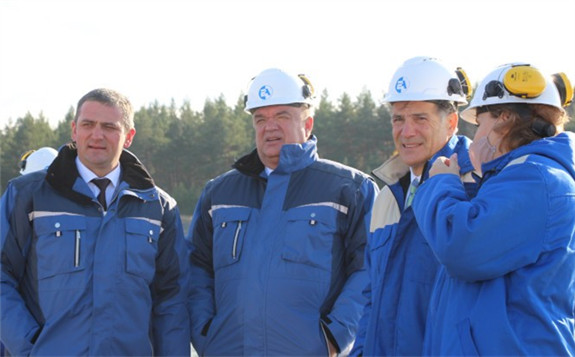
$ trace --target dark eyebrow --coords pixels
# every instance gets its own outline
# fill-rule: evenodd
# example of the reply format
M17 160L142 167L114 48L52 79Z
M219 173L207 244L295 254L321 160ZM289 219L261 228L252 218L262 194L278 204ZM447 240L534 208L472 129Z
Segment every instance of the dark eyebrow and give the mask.
M427 112L416 112L408 115L401 115L401 117L415 117L428 116L431 114Z

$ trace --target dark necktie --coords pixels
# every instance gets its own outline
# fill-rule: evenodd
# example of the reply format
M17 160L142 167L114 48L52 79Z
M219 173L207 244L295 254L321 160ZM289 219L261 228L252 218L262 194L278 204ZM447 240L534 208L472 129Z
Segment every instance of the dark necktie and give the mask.
M106 189L108 185L111 181L107 178L103 178L99 179L96 178L91 180L99 189L100 191L97 197L98 200L105 210L107 210L106 199Z

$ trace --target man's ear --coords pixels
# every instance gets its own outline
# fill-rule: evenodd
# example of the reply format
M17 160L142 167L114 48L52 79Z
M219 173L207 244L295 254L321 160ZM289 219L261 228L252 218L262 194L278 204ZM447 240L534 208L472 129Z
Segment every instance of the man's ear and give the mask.
M133 128L129 130L129 131L126 135L126 139L124 143L124 148L126 148L126 149L130 147L133 141L134 135L135 137L136 132L135 128Z
M452 135L456 133L458 128L458 121L459 117L456 111L448 115L447 120L449 128L448 129L450 134Z
M74 119L71 123L71 139L74 143L76 140L76 123Z
M309 116L305 119L305 124L304 122L305 127L306 137L310 138L313 129L314 121L313 117Z

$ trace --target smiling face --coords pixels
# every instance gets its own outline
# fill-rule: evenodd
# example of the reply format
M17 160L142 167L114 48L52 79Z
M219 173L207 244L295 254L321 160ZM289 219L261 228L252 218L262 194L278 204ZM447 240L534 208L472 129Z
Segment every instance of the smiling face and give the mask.
M306 108L286 105L262 107L255 110L252 115L257 151L261 161L268 168L275 169L279 163L279 159L281 148L284 144L304 143L310 136L313 126L313 119Z
M392 123L394 143L400 157L406 164L412 168L414 174L421 175L426 162L443 147L454 133L457 126L458 115L455 113L448 114L445 118L439 110L437 105L433 103L420 101L411 101L407 102L396 102L392 104Z
M72 140L76 142L79 159L84 165L100 177L104 176L115 168L118 164L123 148L128 148L131 144L136 131L133 128L129 130L124 127L122 122L123 114L119 108L101 103L96 101L85 101L79 110L76 120L72 122Z

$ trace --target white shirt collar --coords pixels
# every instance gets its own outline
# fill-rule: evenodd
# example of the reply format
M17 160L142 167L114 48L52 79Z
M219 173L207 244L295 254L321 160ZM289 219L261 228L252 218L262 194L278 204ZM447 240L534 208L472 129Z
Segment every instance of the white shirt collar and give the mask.
M78 157L76 157L75 162L79 173L82 178L85 182L90 183L91 180L95 178L101 178L98 176L84 165ZM112 188L115 188L118 184L120 178L121 170L121 165L118 163L117 167L110 172L104 177L108 178L111 182Z
M418 176L414 174L414 173L411 167L410 168L410 182L413 182L414 179L417 179L419 183L421 180L421 175Z

